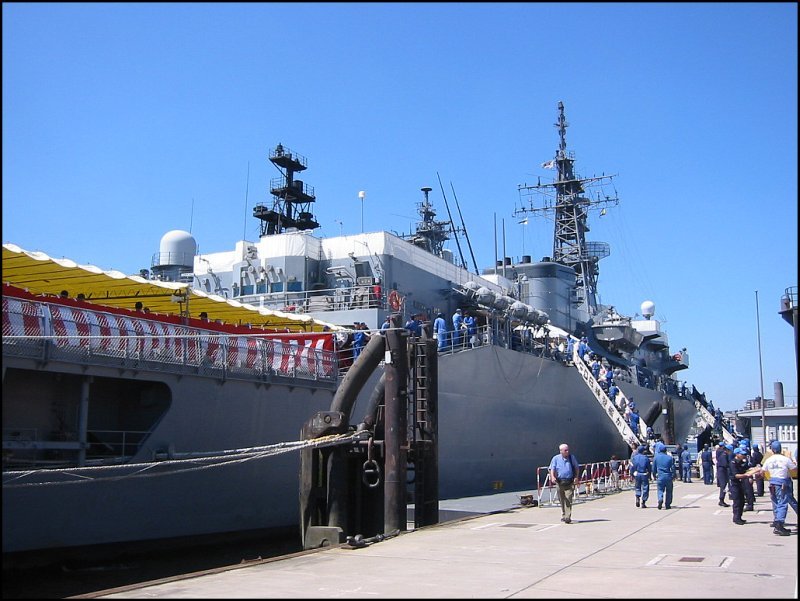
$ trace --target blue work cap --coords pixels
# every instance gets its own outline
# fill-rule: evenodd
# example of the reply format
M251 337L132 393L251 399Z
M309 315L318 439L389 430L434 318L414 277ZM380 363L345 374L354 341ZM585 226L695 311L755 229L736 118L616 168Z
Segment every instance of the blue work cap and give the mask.
M638 450L639 453L644 453L646 450L646 446L644 445L639 445Z
M729 450L733 450L733 446L730 444L725 444L725 448Z
M734 454L740 454L745 455L746 453L746 452L743 448L739 447L738 447L734 450Z
M778 441L773 441L770 445L771 450L775 453L780 453L782 448L780 442Z
M760 448L758 444L757 443L753 444L753 450L758 450Z
M655 444L655 451L658 452L662 452L666 450L666 445L660 442Z

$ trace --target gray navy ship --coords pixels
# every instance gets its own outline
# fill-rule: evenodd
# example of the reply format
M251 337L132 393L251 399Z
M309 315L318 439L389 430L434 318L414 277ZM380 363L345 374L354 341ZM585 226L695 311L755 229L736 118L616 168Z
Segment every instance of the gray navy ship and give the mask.
M200 254L190 233L175 229L165 234L147 272L128 278L143 289L168 288L169 296L150 315L128 310L134 296L102 295L100 283L80 300L53 298L61 286L29 266L18 273L9 267L25 253L12 245L3 245L3 553L7 555L250 532L283 532L298 526L298 455L300 430L310 415L327 410L365 335L376 336L391 313L429 325L442 314L449 330L438 334L438 491L441 499L535 489L539 471L566 440L582 462L607 461L613 453L622 458L646 439L647 429L671 445L685 440L697 414L699 392L683 390L675 374L688 367L688 355L671 351L650 301L642 302L642 317L627 317L597 301L598 261L609 254L608 244L586 241L589 211L614 206L617 196L591 192L608 184L612 176L582 178L574 173L574 155L567 150L564 106L559 102L553 182L518 187L528 205L516 210L526 214L551 213L555 222L552 254L540 261L501 259L480 273L443 246L459 232L452 220L438 220L426 186L422 191L417 228L409 236L382 231L318 238L314 189L297 176L308 168L307 159L278 143L268 156L282 175L269 183L273 201L254 206L261 232L257 241L238 241L231 250ZM577 352L582 342L619 391L615 400ZM469 329L454 329L452 318L458 311L475 319ZM372 386L364 386L353 413L366 412ZM214 319L232 308L251 311L253 318ZM623 415L634 404L638 410L637 429ZM154 292L144 302L159 303Z

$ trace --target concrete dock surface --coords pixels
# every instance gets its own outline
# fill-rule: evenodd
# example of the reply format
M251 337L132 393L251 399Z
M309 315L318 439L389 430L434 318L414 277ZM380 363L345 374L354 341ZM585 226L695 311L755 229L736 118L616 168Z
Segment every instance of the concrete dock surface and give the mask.
M521 491L440 505L444 508L474 515L409 532L358 549L346 544L90 594L75 598L581 598L704 598L719 599L798 598L797 516L790 507L786 523L792 536L776 536L770 524L773 518L770 496L756 497L755 512L744 512L745 525L732 524L732 509L718 506L718 488L695 481L691 483L675 482L672 509L657 510L656 487L652 484L647 509L636 508L632 489L575 502L571 525L561 522L560 506L520 507Z

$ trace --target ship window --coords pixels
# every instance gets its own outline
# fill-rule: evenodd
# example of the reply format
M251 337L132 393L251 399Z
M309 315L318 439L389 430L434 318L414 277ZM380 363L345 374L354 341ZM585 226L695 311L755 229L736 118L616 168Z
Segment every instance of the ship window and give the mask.
M294 282L287 282L287 290L291 292L300 292L303 290L302 286L302 282L298 282L296 281Z
M252 295L253 293L253 289L254 289L253 285L243 285L241 288L241 295L243 296L248 295Z
M283 283L281 282L275 282L270 284L270 291L273 292L282 292L283 290Z
M259 293L266 293L267 291L267 287L266 283L259 283L256 288L256 292Z

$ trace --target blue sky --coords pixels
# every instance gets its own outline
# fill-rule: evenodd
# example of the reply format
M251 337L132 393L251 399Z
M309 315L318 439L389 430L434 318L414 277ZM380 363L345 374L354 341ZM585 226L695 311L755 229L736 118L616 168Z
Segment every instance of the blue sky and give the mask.
M566 106L568 150L574 151L580 175L613 174L620 204L593 221L589 239L610 243L611 255L600 263L601 301L631 315L651 299L674 348L688 347L691 365L684 376L723 409L734 409L760 394L756 301L758 295L765 397L773 398L773 382L782 381L787 402L797 404L797 375L793 331L777 314L783 289L797 285L797 4L788 3L281 4L32 4L3 2L3 242L133 274L148 266L166 231L191 228L202 252L229 251L237 240L258 238L258 221L251 216L255 202L270 203L269 179L279 174L266 158L278 141L309 158L304 180L315 188L321 236L361 231L360 189L365 191L364 229L409 232L424 185L442 219L447 217L436 174L440 175L457 221L449 185L454 186L480 268L495 262L493 219L505 224L507 256L552 254L552 222L538 217L520 226L518 184L548 181L554 173L539 166L555 155L557 102Z

